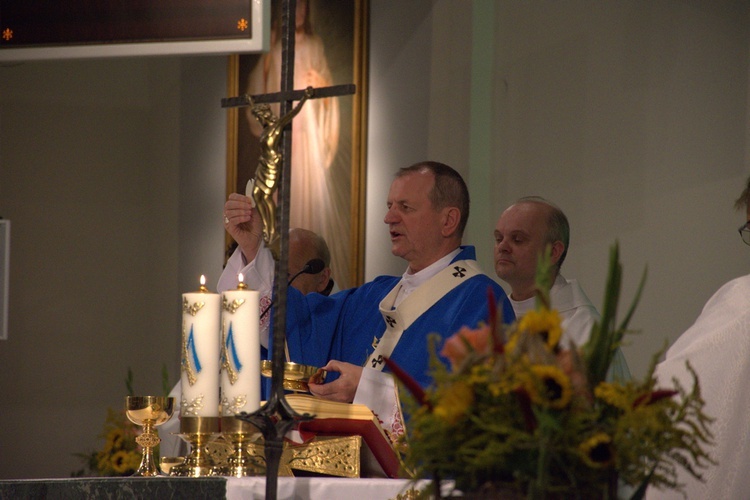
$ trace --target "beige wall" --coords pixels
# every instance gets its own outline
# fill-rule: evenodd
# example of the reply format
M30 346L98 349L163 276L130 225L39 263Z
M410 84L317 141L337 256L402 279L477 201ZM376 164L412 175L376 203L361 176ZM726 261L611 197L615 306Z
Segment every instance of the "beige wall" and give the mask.
M595 303L601 302L608 247L619 239L625 268L624 298L628 299L645 264L650 268L644 301L631 324L643 332L624 350L633 370L641 376L653 351L685 330L720 283L748 271L748 253L735 232L743 218L730 207L750 169L747 165L748 2L678 1L640 2L445 0L371 0L372 22L368 156L366 276L403 273L403 262L392 257L382 219L389 180L397 168L429 157L452 164L468 177L474 202L467 241L479 245L482 266L491 273L491 228L502 207L518 196L535 193L554 199L569 215L573 228L571 251L563 273L579 279ZM13 222L9 340L0 342L0 478L64 477L80 465L71 454L94 447L107 407L121 405L127 366L134 368L137 392L160 392L160 367L167 362L173 381L177 375L180 293L191 289L200 272L214 282L221 270L224 139L224 57L41 62L0 66L0 214Z
M750 171L747 161L748 133L748 53L750 29L747 2L503 2L496 12L493 110L495 114L493 154L493 212L499 213L506 204L522 195L539 194L556 201L567 212L572 224L570 255L561 272L579 279L596 305L602 302L609 245L619 240L625 274L621 310L626 310L644 266L649 273L645 292L632 326L642 332L623 349L635 374L643 375L650 361L649 356L674 339L694 321L707 299L727 280L750 271L748 248L742 244L735 229L746 219L732 208Z
M133 368L136 393L161 394L161 369L166 363L172 384L178 379L180 293L197 287L199 273L218 280L222 262L221 210L224 193L224 112L217 106L224 90L225 58L145 58L8 64L0 67L0 215L12 222L10 289L9 338L0 344L0 478L65 477L82 465L72 454L97 447L107 407L122 408L127 368Z

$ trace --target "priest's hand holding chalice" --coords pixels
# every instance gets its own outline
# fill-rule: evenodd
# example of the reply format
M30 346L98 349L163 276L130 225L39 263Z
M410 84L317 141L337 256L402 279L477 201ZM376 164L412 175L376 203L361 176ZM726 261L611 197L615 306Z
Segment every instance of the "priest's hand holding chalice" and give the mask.
M173 415L175 401L174 397L149 396L126 396L126 414L129 420L135 424L144 428L143 433L136 437L136 441L143 449L141 464L133 476L156 476L161 475L155 464L153 456L153 448L159 444L160 439L154 428L167 422Z

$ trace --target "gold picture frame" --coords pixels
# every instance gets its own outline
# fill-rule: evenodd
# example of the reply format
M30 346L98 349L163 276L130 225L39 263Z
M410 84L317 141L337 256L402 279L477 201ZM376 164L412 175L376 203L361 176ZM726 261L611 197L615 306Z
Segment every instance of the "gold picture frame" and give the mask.
M312 82L316 87L353 83L357 87L354 95L308 101L293 123L291 226L299 226L317 232L326 239L332 256L333 279L342 290L364 282L364 248L367 97L367 53L368 0L307 0L309 17L297 29L306 31L297 37L295 68L295 88L303 88ZM274 35L274 26L280 18L278 1L273 0L271 14L271 48L268 53L235 55L228 57L228 96L277 91L279 48ZM227 136L227 196L233 192L244 193L247 181L253 177L258 161L258 143L247 108L229 108L228 113ZM302 126L306 123L329 125L338 115L338 127L321 127L319 131L306 137ZM307 108L312 113L315 109L313 105L327 106L329 116L306 119L302 116ZM226 248L229 253L234 242L227 233ZM305 157L310 148L303 140L313 145L315 153ZM304 1L298 0L298 11ZM327 147L318 147L323 142Z

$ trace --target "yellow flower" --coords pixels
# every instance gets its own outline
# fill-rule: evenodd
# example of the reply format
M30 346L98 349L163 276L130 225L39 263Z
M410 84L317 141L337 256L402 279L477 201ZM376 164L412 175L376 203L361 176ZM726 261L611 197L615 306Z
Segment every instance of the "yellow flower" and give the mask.
M509 339L505 349L509 352L513 352L518 341L518 335L540 335L549 349L554 349L559 342L562 335L561 318L556 310L543 309L527 311L518 322L517 333Z
M129 470L131 462L128 452L121 450L113 454L110 460L111 466L115 473L122 474Z
M579 445L579 451L585 463L594 468L602 468L607 467L613 464L615 459L614 449L612 445L612 440L610 436L605 433L601 432L593 435Z
M462 381L457 381L441 391L439 399L434 409L434 414L450 424L455 424L460 418L466 414L474 399L474 394L471 386Z
M556 366L548 365L532 365L531 370L532 376L526 385L532 402L555 409L561 409L567 406L571 399L573 393L570 380L566 374Z
M114 428L107 433L104 450L106 452L116 451L123 448L124 436L124 431L119 428Z
M518 385L512 385L506 380L502 380L488 384L488 389L493 397L499 397L504 394L508 394Z
M602 382L594 389L594 395L606 403L617 408L625 411L631 408L631 403L625 389L626 388L621 385Z

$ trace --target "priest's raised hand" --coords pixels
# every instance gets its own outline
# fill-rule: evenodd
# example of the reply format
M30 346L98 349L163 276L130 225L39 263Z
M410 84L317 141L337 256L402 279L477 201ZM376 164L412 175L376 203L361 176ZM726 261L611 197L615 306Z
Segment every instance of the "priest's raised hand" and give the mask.
M250 197L235 193L229 195L224 207L224 224L226 229L233 238L238 244L242 252L245 263L255 260L262 239L263 231L263 222L257 211L253 207L253 203Z

